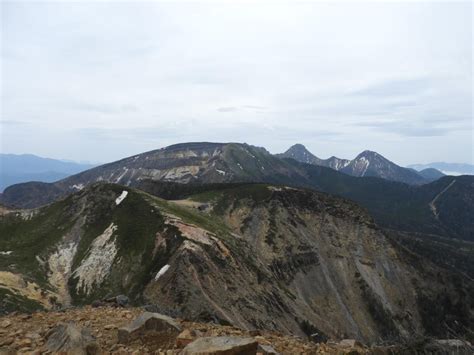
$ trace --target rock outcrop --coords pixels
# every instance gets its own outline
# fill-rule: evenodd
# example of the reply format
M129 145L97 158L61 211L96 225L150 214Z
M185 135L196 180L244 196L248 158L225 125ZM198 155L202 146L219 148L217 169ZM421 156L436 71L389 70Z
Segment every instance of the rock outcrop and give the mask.
M93 337L89 329L78 327L72 322L64 324L60 324L50 330L49 334L47 336L46 348L50 351L56 353L67 353L81 355L91 355L100 353L100 349L96 341L95 337Z
M118 342L124 344L137 340L147 338L153 338L153 341L162 345L165 343L174 343L177 336L181 331L181 327L171 318L161 314L148 312L144 312L132 322L126 326L118 329Z
M255 355L258 348L258 344L256 340L252 338L236 337L204 337L197 339L185 347L182 352L183 355Z

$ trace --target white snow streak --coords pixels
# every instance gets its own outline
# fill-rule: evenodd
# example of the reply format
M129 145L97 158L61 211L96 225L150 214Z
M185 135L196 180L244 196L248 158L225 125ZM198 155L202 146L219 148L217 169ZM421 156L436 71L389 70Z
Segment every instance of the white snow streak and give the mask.
M163 266L156 275L155 277L155 281L156 281L163 275L167 272L170 267L170 265L166 264L168 265Z
M125 199L128 194L128 191L124 190L119 197L117 197L115 201L116 205L118 205Z
M370 164L370 161L368 160L364 157L363 157L358 161L362 161L365 165L363 172L362 171L361 176L364 176Z

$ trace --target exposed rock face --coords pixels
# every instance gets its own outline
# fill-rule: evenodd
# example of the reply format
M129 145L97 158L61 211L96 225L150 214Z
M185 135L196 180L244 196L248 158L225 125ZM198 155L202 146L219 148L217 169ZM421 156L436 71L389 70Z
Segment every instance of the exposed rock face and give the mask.
M195 195L191 198L210 207L204 211L194 208L193 204L165 201L129 188L127 196L118 206L115 201L124 191L121 185L95 185L41 210L27 222L15 215L5 221L18 228L11 228L7 242L2 249L13 251L10 262L2 267L9 268L13 263L18 274L35 281L40 295L50 287L44 279L45 271L51 269L47 261L71 236L70 230L77 228L74 239L77 246L71 265L67 286L73 304L82 304L124 293L135 303L154 304L160 313L196 320L212 321L239 326L244 329L268 329L305 336L317 333L319 338L352 338L368 342L408 338L420 334L442 335L449 328L464 336L472 323L472 282L462 275L447 272L423 258L395 246L375 224L367 212L352 202L307 190L254 184L236 186ZM100 282L90 282L87 291L78 285L77 273L92 255L96 255L86 273L103 275ZM11 288L6 288L18 306L31 306ZM111 242L114 246L114 257L100 251ZM30 243L35 243L34 256L31 248ZM21 244L26 234L28 244Z
M251 338L235 337L202 337L204 338L199 338L185 347L182 352L183 355L233 355L255 355L258 347L258 344L255 339Z
M100 285L105 279L109 273L113 262L117 252L117 248L113 236L117 229L117 226L112 223L106 229L103 233L96 237L89 248L87 257L83 259L79 267L75 269L73 276L79 279L76 286L77 290L82 290L85 294L90 294L95 285Z
M100 349L95 339L91 334L90 330L78 327L72 323L68 323L66 324L60 324L51 330L46 345L48 350L57 353L63 353L91 355L100 353Z
M256 147L245 144L227 143L205 143L194 143L178 144L126 158L118 161L100 166L69 177L51 184L37 183L25 183L9 187L1 197L6 204L29 208L40 206L55 200L72 192L76 192L91 184L98 182L105 182L121 184L127 186L135 186L144 180L161 181L170 181L182 183L205 183L209 182L218 183L238 181L258 182L263 181L283 182L286 176L299 174L301 179L304 174L293 168L287 163L273 156L263 148ZM119 201L126 196L126 189L124 197L117 197Z
M245 144L229 143L186 143L144 153L101 166L50 184L32 182L8 187L0 197L0 203L10 207L35 208L57 200L99 181L116 183L140 189L166 198L179 190L200 189L195 185L252 182L261 182L311 188L342 196L355 201L367 208L380 226L392 229L470 240L474 238L472 218L467 218L474 214L474 202L465 197L474 196L474 177L460 176L455 190L442 198L452 200L456 213L447 213L444 218L438 218L430 212L429 204L436 195L440 193L453 177L444 177L432 183L413 187L431 181L423 178L413 170L400 167L374 152L366 151L351 161L333 157L315 164L304 164L292 159L283 159L273 155L264 149ZM116 203L127 196L126 188L115 197ZM309 152L302 146L304 158L299 161L308 162ZM158 182L167 185L155 188ZM186 188L175 186L187 184Z

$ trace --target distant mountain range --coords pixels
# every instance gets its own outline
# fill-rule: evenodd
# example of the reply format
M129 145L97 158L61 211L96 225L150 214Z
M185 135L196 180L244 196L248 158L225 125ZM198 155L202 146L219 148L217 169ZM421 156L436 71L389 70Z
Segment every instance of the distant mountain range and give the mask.
M41 157L29 154L15 155L17 154L0 154L0 191L11 185L19 183L32 181L47 182L52 182L94 167L92 164L84 164Z
M420 171L430 168L431 169L436 169L442 172L447 175L474 175L474 165L469 164L457 163L433 162L435 163L423 164L416 164L410 165L407 167Z
M0 202L6 205L27 208L36 207L50 203L96 182L109 182L138 188L156 194L157 182L170 182L193 185L250 182L261 182L314 189L351 199L368 209L377 222L382 226L399 230L440 235L445 237L474 240L474 227L470 220L474 214L474 203L473 178L467 176L459 177L446 176L431 183L411 185L372 176L352 176L327 167L300 162L296 160L273 155L263 148L237 143L183 143L136 155L114 162L96 167L53 183L43 183L33 182L14 185L6 189L0 197ZM364 153L345 166L355 174L363 175L364 169L360 166L364 158L377 168L381 164L390 164L387 160L375 153ZM414 171L396 166L389 173L398 171L396 167L408 175ZM367 165L366 173L371 171Z
M0 313L85 305L115 295L125 294L133 305L150 305L157 312L189 320L212 321L248 329L268 329L302 336L315 335L321 339L351 338L368 342L402 342L430 337L474 340L472 333L474 294L474 176L444 176L430 183L406 183L392 180L420 176L414 170L402 168L373 152L364 152L351 161L341 160L331 167L318 165L308 151L300 150L307 160L303 163L292 157L274 156L263 148L237 143L203 143L179 144L133 156L81 172L53 183L31 182L9 186L0 197Z
M290 147L286 152L276 155L281 158L290 158L305 163L328 167L352 176L360 177L369 176L382 178L388 180L402 182L414 185L418 185L431 182L445 175L434 169L420 173L412 169L404 168L392 162L375 152L367 150L361 153L352 160L338 158L333 156L327 159L322 159L317 157L309 151L301 144L297 144Z

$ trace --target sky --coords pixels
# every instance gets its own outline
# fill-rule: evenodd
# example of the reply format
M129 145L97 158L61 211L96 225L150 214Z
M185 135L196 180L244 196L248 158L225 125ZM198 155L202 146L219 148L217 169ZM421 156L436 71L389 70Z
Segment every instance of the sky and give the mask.
M353 158L364 149L374 150L401 165L437 161L473 163L472 2L426 2L377 2L262 2L100 1L77 2L3 1L1 5L0 82L0 148L2 153L31 153L46 157L97 162L106 162L176 143L193 141L242 142L265 147L272 153L282 152L295 143L301 143L319 157Z

